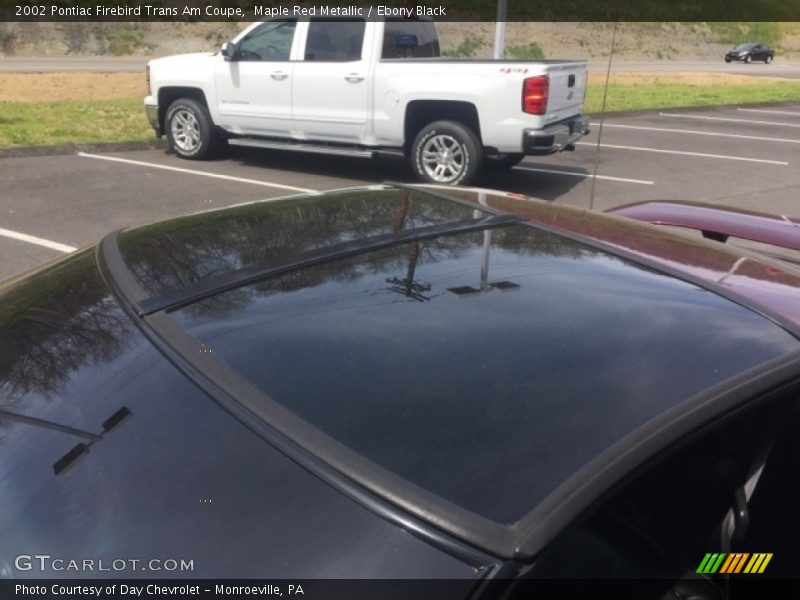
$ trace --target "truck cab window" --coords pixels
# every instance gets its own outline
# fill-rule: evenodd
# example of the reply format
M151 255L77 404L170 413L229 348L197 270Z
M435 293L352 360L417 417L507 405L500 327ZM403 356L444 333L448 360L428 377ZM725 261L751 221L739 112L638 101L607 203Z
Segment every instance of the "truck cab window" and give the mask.
M440 48L437 33L433 22L428 21L402 20L387 19L385 25L382 52L382 59L415 58L434 58L440 56Z
M268 21L255 29L239 42L239 59L246 61L289 61L296 25L296 21Z
M309 25L305 54L305 61L328 62L347 62L360 60L365 32L365 21L348 21L329 19L312 19Z

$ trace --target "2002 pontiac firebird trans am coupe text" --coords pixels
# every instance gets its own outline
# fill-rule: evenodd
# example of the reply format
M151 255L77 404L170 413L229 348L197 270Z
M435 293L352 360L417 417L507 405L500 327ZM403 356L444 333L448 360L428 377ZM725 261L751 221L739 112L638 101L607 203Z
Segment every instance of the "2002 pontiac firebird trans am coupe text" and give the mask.
M50 569L18 570L11 559L22 550L62 557L167 557L192 559L192 573L156 573L159 577L452 579L464 597L513 596L517 582L540 578L657 578L670 593L687 589L698 598L722 598L723 575L694 573L706 552L773 552L767 575L789 574L796 563L796 510L798 453L798 382L800 378L800 278L796 266L715 241L680 236L629 218L548 205L501 193L386 185L233 207L110 234L100 243L0 287L0 497L0 572L13 577L64 576ZM645 206L621 210L641 219ZM794 227L778 218L773 227Z

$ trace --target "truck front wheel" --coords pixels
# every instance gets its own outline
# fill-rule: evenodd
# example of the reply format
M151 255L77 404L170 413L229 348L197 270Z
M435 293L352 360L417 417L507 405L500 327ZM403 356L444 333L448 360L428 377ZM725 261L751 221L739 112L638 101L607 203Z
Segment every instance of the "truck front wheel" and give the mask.
M170 145L178 155L184 158L200 160L207 158L212 155L219 141L210 116L206 107L193 99L181 98L172 103L168 108L165 119L167 137Z
M414 171L420 180L431 183L455 185L469 185L476 177L480 169L483 157L480 142L473 131L457 122L443 120L428 124L417 134L412 147L412 160Z

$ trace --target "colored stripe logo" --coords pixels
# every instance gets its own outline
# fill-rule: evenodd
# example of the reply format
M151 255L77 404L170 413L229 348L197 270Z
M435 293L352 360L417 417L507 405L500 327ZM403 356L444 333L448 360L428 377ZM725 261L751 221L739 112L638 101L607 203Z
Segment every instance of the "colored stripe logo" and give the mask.
M773 557L773 553L706 553L696 571L698 574L760 574L764 572L768 564Z

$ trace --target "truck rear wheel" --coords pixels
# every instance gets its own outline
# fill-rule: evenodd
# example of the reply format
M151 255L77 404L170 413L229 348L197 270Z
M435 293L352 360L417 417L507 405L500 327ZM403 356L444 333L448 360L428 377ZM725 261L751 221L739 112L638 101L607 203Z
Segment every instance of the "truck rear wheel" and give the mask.
M201 160L211 156L219 144L219 140L207 108L195 100L187 98L180 98L172 103L168 108L165 119L166 132L169 143L176 153L183 158Z
M412 147L412 162L415 173L420 180L431 183L455 185L469 185L476 177L480 169L483 156L480 142L474 132L457 122L443 120L428 124L417 134Z

